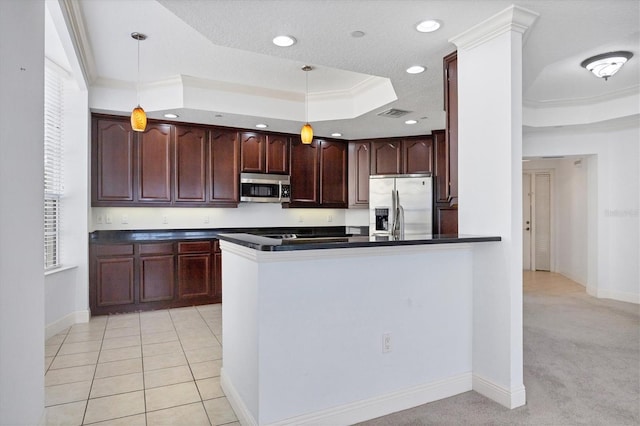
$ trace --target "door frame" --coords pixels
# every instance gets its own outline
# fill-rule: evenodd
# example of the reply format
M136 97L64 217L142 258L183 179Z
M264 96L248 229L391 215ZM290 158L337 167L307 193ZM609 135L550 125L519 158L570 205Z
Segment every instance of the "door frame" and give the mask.
M530 259L531 271L536 271L535 256L535 233L536 229L535 206L535 194L536 190L535 185L535 174L549 174L550 178L550 194L549 211L550 223L549 225L550 233L549 237L550 241L549 253L550 259L550 272L556 272L556 261L555 257L556 247L556 241L555 218L556 214L555 207L555 169L523 169L521 173L531 176L531 200L531 215ZM523 193L523 197L527 195Z

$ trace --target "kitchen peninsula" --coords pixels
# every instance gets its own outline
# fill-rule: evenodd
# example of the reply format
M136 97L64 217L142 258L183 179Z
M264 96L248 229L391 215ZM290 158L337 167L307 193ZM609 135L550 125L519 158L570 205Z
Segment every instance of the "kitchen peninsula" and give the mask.
M221 384L242 424L351 424L461 393L472 389L472 344L473 266L474 252L500 241L501 237L444 236L426 236L396 241L378 241L367 236L336 238L271 238L249 234L222 234L218 235L223 255L223 361Z

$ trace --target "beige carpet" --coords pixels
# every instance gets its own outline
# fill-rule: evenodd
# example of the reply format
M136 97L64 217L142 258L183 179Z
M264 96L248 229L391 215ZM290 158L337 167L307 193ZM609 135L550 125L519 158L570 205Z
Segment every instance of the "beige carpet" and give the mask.
M640 425L640 308L634 304L594 298L587 295L584 288L558 274L545 272L524 272L524 380L527 396L527 405L511 411L472 391L366 422L362 425L524 425Z

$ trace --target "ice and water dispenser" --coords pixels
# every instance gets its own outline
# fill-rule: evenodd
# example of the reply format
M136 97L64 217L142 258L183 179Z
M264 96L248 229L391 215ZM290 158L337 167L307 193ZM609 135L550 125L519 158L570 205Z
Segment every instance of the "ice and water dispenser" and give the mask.
M389 232L389 208L375 208L375 231L382 231Z

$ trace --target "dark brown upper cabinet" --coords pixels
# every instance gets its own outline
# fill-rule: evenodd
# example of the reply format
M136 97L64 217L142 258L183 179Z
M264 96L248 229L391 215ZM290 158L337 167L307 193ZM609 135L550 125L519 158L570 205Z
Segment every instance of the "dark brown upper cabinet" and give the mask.
M320 143L319 159L320 169L320 205L324 207L346 208L348 203L347 164L348 153L347 144L342 142L322 140Z
M265 173L266 171L265 161L266 141L265 135L257 132L240 132L241 156L241 172L260 173Z
M265 158L266 166L266 173L277 174L289 174L289 165L290 137L281 135L267 135L266 142L266 154Z
M149 124L145 132L140 134L138 143L137 164L137 172L138 192L137 201L142 202L150 202L156 204L171 204L171 198L172 127L167 124Z
M308 145L302 144L298 139L291 143L291 179L292 191L290 207L317 207L346 208L348 203L347 165L347 144L337 141L314 139L312 143Z
M400 140L378 140L371 143L371 174L374 175L401 174L403 165L402 160L402 144Z
M124 120L116 118L94 118L92 125L92 163L91 167L92 181L92 205L97 206L116 205L120 203L131 204L134 200L134 144L135 136L128 120Z
M448 150L449 184L448 196L450 205L454 206L458 204L458 93L457 70L457 52L453 52L444 58L445 95L446 135Z
M175 127L175 181L174 186L175 190L174 199L176 203L202 203L206 202L206 177L208 133L204 128L184 126L180 125Z
M406 139L402 141L403 173L407 174L432 173L433 169L433 140L431 136L424 136L426 137L415 139Z
M376 140L371 143L371 168L370 173L373 175L428 173L433 172L433 141L431 136L422 136L399 139L395 139Z
M316 207L320 204L319 189L319 141L315 140L310 144L303 144L298 140L294 140L291 145L291 196L290 207Z
M211 204L222 207L236 207L239 202L239 175L240 153L240 145L237 131L218 129L211 129L210 133L209 178L208 177L210 191L208 200Z
M290 137L281 135L265 134L255 132L240 132L241 154L241 172L258 173L289 174L289 153Z
M348 168L349 180L349 208L368 208L369 200L370 153L371 149L371 143L367 141L363 142L353 142L349 143L349 148L348 158L349 164Z

